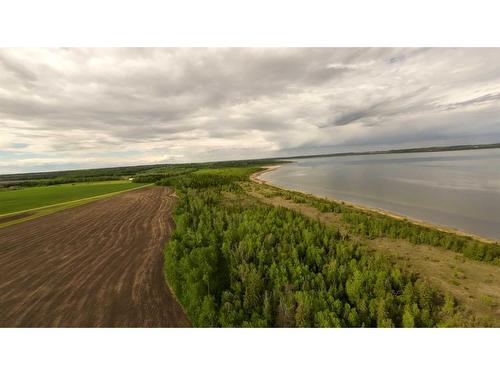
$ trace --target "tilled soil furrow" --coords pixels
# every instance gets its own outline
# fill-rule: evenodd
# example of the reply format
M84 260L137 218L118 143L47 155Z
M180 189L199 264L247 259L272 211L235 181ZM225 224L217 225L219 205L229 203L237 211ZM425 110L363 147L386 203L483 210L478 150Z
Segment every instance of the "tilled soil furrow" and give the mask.
M165 283L163 275L163 247L171 232L173 225L171 217L174 201L169 188L154 187L136 190L62 211L30 221L0 229L0 326L7 327L172 327L189 326L189 322Z

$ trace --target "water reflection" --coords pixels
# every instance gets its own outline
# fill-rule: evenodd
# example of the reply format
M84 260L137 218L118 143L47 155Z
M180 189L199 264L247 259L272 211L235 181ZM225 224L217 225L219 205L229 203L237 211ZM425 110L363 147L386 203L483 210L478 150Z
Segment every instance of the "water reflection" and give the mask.
M500 239L500 149L429 153L375 155L298 159L296 163L286 165L265 175L266 179L279 186L383 209L433 223L444 225L491 238Z

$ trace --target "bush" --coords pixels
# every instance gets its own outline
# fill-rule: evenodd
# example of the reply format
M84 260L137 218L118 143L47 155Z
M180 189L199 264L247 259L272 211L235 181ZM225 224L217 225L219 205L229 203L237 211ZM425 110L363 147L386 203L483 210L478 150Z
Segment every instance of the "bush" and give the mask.
M393 264L382 255L369 252L355 242L343 240L338 231L290 210L263 205L247 207L243 204L228 205L224 201L224 192L205 181L202 189L187 188L179 191L180 200L175 211L176 229L165 251L165 271L169 282L195 326L260 327L334 327L412 326L428 327L437 325L454 316L454 312L443 312L444 298L423 281Z

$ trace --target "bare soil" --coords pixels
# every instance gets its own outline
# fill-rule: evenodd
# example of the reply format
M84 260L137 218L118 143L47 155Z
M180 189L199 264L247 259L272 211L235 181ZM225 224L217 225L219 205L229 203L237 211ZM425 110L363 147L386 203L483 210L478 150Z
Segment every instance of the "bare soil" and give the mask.
M0 224L6 223L12 221L28 217L34 214L31 212L23 212L25 213L15 214L3 217L0 217Z
M171 214L175 201L171 189L163 187L148 187L143 189L135 190L4 228L0 228L0 326L5 327L185 327L190 325L181 307L166 284L163 275L163 248L173 228Z

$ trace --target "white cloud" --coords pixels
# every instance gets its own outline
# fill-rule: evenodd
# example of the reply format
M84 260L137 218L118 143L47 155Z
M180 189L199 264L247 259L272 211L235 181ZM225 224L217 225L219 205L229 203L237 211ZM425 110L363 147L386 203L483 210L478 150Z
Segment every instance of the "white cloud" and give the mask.
M136 164L156 162L177 162L264 157L373 148L500 141L500 49L323 49L0 49L0 174L25 170Z

